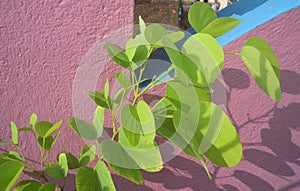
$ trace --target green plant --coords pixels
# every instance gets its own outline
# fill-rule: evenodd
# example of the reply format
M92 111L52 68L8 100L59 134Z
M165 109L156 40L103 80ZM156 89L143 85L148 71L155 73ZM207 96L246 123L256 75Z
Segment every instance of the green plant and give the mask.
M276 57L268 43L258 37L253 37L246 41L240 53L224 52L215 38L229 31L242 21L231 18L217 18L216 14L208 5L198 2L191 7L189 14L190 23L197 33L188 38L180 51L174 44L184 37L184 33L180 32L169 33L161 26L157 24L146 25L140 17L140 33L134 38L128 40L125 51L110 42L105 45L111 60L129 71L132 77L130 78L120 71L115 77L121 87L114 97L110 97L110 86L107 80L103 91L90 92L89 96L98 106L95 111L93 123L74 117L69 120L70 127L82 138L92 143L81 149L78 158L69 152L62 152L57 157L57 162L45 164L45 161L51 153L51 149L59 137L58 130L62 123L61 121L55 124L45 121L37 122L37 117L34 113L30 118L30 127L19 128L11 121L12 142L1 142L1 145L12 144L17 147L19 153L12 151L0 154L0 190L10 190L13 186L23 171L43 180L44 184L34 180L23 180L16 185L15 190L40 190L54 190L58 187L64 191L64 185L55 185L48 177L57 180L66 180L69 169L76 169L76 187L78 191L95 190L116 190L108 168L132 182L142 185L144 181L141 171L158 172L163 168L163 162L158 145L155 140L157 133L169 140L188 155L199 159L211 179L210 174L206 166L206 159L221 167L232 167L240 162L242 155L242 146L235 128L223 110L212 102L210 95L211 90L210 85L215 81L221 70L224 62L224 54L229 54L240 57L259 86L269 97L276 101L281 100L280 75L280 69ZM142 75L150 55L156 48L164 48L169 57L172 64L165 72L158 77L154 77L148 86L140 91L140 83L143 82ZM36 170L25 157L18 142L18 135L22 132L31 132L40 148L41 155L40 168ZM166 96L162 98L152 107L140 99L151 87L166 84ZM110 113L113 134L111 138L99 143L99 139L103 132L104 114L107 109ZM124 100L130 93L134 96L130 104L125 104ZM167 80L162 81L171 71L175 71L175 76ZM97 160L96 164L92 169L90 162ZM136 69L140 70L139 76L134 73ZM119 124L116 118L120 115Z

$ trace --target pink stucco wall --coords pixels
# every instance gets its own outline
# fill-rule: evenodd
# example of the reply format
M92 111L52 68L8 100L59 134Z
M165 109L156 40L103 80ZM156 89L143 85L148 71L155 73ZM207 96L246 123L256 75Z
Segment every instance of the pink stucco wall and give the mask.
M0 1L0 69L1 73L0 80L0 128L1 132L0 137L1 141L8 141L10 137L9 121L13 120L19 125L28 124L27 120L32 112L36 112L41 119L56 121L63 119L62 135L59 142L56 146L54 152L69 150L77 154L83 143L67 126L67 120L72 114L72 85L77 68L83 56L91 46L95 43L105 34L122 26L132 22L133 0L97 1L86 0L82 1L59 0L39 1ZM223 74L227 87L229 97L228 108L238 129L244 148L244 159L238 166L229 169L209 167L214 173L214 180L210 181L198 161L181 155L168 162L163 170L158 173L144 173L145 179L145 187L137 186L124 179L113 175L118 190L242 190L300 190L300 122L299 118L300 110L300 72L299 61L300 49L298 41L300 37L300 23L298 19L299 7L277 17L271 21L260 26L226 46L224 50L239 51L244 41L251 36L257 35L268 41L274 49L281 65L283 97L282 101L277 104L272 101L259 89L246 70L240 59L232 56L227 56ZM20 139L26 154L31 160L38 160L40 155L36 152L37 147L31 143L31 136ZM0 147L5 150L10 147ZM74 175L69 177L74 180Z

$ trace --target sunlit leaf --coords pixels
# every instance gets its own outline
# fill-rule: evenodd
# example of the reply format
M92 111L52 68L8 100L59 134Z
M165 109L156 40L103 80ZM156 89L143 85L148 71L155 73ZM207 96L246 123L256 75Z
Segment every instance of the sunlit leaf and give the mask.
M37 120L37 116L34 112L30 117L30 124L32 128L34 128Z
M95 167L95 170L99 179L101 183L101 187L103 191L115 191L116 189L113 182L111 175L105 164L105 163L100 160L99 160Z
M53 124L47 121L40 121L42 122L38 122L35 126L36 133L41 137L44 138L46 138L46 135L49 130L50 130L53 125Z
M62 125L62 121L60 121L58 122L51 127L46 133L44 137L45 138L46 138L51 135Z
M92 161L94 160L96 152L96 146L94 145L87 145L80 151L79 158L78 157L80 166L82 166L86 165Z
M78 135L86 140L94 140L98 139L101 135L100 133L102 133L101 130L101 129L95 127L95 126L84 120L82 120L78 118L72 117L68 122L69 125Z
M95 128L97 132L101 136L103 132L104 118L104 116L105 108L99 107L97 107L94 113L93 124L93 125Z
M167 30L160 25L158 24L152 24L148 26L147 27L145 30L145 37L146 39L149 43L150 44L155 47L158 46L162 46L157 43L162 40L164 36L168 34Z
M280 70L278 62L274 53L272 49L267 42L262 39L258 37L254 37L247 40L244 45L242 49L241 54L242 59L250 73L253 77L260 88L271 98L276 101L281 101L282 95L280 84Z
M145 29L146 29L146 25L144 21L140 15L139 16L139 23L140 33L144 33Z
M120 72L119 71L116 75L116 78L119 83L123 88L127 88L127 87L131 86L131 82L129 78L124 73Z
M79 168L80 166L79 161L72 153L68 152L62 152L65 154L67 161L68 169L72 170L73 169Z
M130 66L130 62L126 54L124 53L122 49L121 49L117 46L108 42L105 45L105 47L108 53L110 58L119 65L125 68L129 68Z
M193 28L196 32L199 32L209 24L216 19L217 19L217 16L215 12L208 4L200 2L195 2L190 8L189 10L188 17L189 22Z
M68 169L69 171L68 167L68 163L67 158L65 153L61 153L60 155L59 153L59 165L64 171L64 177L66 177L68 173Z
M89 92L89 95L92 100L98 105L105 108L112 108L112 101L110 97L108 95L108 97L106 100L104 93L99 91L95 91L97 92Z
M11 189L19 177L22 172L23 172L24 166L22 166L22 163L17 161L11 160L7 160L7 161L0 164L0 186L1 190L8 191Z
M18 144L18 130L16 124L12 121L10 122L11 126L11 130L12 138L12 143L14 144Z
M203 29L202 28L201 33L205 33L210 35L214 37L218 37L226 33L231 30L243 21L234 18L226 17L222 17L224 18L219 18L214 20L208 25Z
M109 89L109 82L107 78L104 88L104 95L105 99L108 99Z
M16 185L16 186L14 190L15 191L39 191L39 189L41 186L42 185L38 182L34 180L25 180L20 182Z
M17 130L20 132L32 131L32 128L26 127L24 127Z

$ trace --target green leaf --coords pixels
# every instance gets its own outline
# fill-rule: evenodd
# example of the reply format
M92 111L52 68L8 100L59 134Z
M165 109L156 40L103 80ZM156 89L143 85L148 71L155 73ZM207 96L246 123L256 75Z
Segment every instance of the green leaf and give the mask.
M199 102L199 106L192 105L190 110L187 112L175 112L173 116L173 122L177 131L183 139L189 143L197 153L201 154L205 154L208 159L219 166L223 166L228 167L234 166L238 164L242 157L242 146L238 135L235 129L230 120L224 112L224 111L214 104L207 102ZM186 130L187 126L190 127L188 131Z
M219 18L214 20L208 25L203 29L202 28L201 33L205 33L210 35L214 37L218 37L226 33L231 30L243 21L234 18L226 17L222 17L224 18Z
M12 143L14 144L18 144L18 130L16 124L12 121L10 122L11 126L11 130L12 138Z
M199 33L198 33L189 38L184 44L182 50L183 54L189 59L196 65L197 65L202 74L204 79L201 79L209 84L210 84L214 81L220 72L223 66L224 60L224 55L222 47L219 44L213 37L207 34Z
M209 24L216 19L217 19L217 16L215 12L208 4L200 2L197 2L193 4L189 10L188 17L189 22L193 28L196 32L199 32Z
M56 185L51 182L48 182L44 184L37 190L40 191L56 191Z
M79 160L73 155L71 154L73 153L67 152L63 152L65 155L67 159L68 170L69 169L71 170L79 168L80 167Z
M148 58L149 54L149 50L147 46L145 45L140 45L136 47L134 57L133 55L132 61L138 66L142 65Z
M121 124L124 129L124 132L128 139L130 143L134 146L135 146L139 143L140 137L140 136L143 132L142 133L142 128L140 122L137 111L132 105L128 104L126 105L124 105L121 111Z
M99 107L97 107L94 113L93 126L94 126L96 130L100 137L102 135L103 131L104 120L104 116L105 108Z
M160 152L158 147L154 140L153 136L150 134L142 136L140 141L138 145L134 147L131 145L124 133L123 128L121 128L118 135L118 139L123 148L128 154L136 163L140 168L146 171L151 172L156 172L160 171L163 167L163 164Z
M43 146L43 139L42 137L38 137L38 143L40 147L46 149L44 150L50 151L52 147L54 139L53 141L53 138L51 136L47 136L49 137L45 138L45 142Z
M114 98L114 104L113 108L116 108L117 106L121 106L120 105L123 101L128 95L131 91L131 88L129 87L127 88L123 88L119 90L116 94Z
M49 150L51 150L52 146L53 147L60 135L60 132L58 132L54 138Z
M100 133L100 129L96 129L96 127L88 122L84 120L82 120L78 118L72 117L68 122L69 125L80 137L85 139L86 140L94 140L98 139L101 135Z
M32 131L32 128L26 127L25 127L18 129L19 132L23 132Z
M268 43L262 39L258 37L254 37L247 40L244 45L242 49L241 54L242 59L250 73L253 77L260 88L272 99L276 101L281 101L282 95L280 84L280 69L279 64L274 53L272 49Z
M37 121L37 116L34 112L30 117L30 124L32 128L34 128Z
M126 168L110 164L109 163L110 168L119 175L127 179L136 184L140 185L144 185L144 179L142 174L140 170L138 169L134 169Z
M0 145L9 145L13 143L10 142L0 142Z
M34 180L25 180L20 182L16 185L16 186L14 190L15 191L39 191L39 189L41 186L42 185L38 182Z
M112 101L110 97L108 95L108 99L106 99L104 93L99 91L95 91L97 92L89 92L89 95L92 100L98 105L105 108L112 108Z
M23 171L24 167L21 162L10 160L7 161L0 164L0 185L0 189L4 191L9 191L13 186Z
M181 31L175 31L177 32L173 32L166 35L166 37L172 41L174 43L179 41L183 39L185 35L185 33Z
M124 73L120 72L119 71L116 75L116 78L119 84L124 88L130 87L131 86L131 82L129 78Z
M145 29L146 29L146 25L144 21L140 15L139 16L139 21L140 33L144 33Z
M125 49L126 55L127 55L129 60L135 62L133 61L137 61L137 58L140 57L139 53L142 53L143 57L149 56L148 55L145 56L144 46L145 47L147 48L147 55L149 51L150 50L150 46L146 39L145 38L144 34L138 34L140 35L136 35L136 36L133 40L132 38L127 41L126 46L126 51ZM133 71L134 70L138 67L137 66L133 64L131 67ZM140 46L142 46L138 52L137 53L137 48ZM133 58L136 56L136 57L134 60Z
M79 158L79 162L80 166L82 166L86 165L92 161L94 160L96 152L96 146L94 145L87 145L80 151Z
M127 56L123 51L123 50L119 48L119 47L115 45L110 43L111 42L107 42L105 45L105 47L108 53L110 58L119 65L125 68L130 68L130 62Z
M151 44L151 46L155 47L159 47L162 45L157 43L162 40L164 36L168 34L167 30L160 25L158 24L152 24L148 26L147 27L145 30L145 37L147 41Z
M68 169L69 171L68 167L68 163L67 158L65 153L61 153L59 156L59 166L63 169L64 173L64 177L66 177L68 173Z
M79 191L97 191L102 190L102 186L100 180L96 171L88 167L84 166L82 167L80 167L76 174L76 190Z
M13 151L9 151L9 152L2 153L0 156L0 158L6 160L4 161L11 160L19 162L22 162L22 160L20 156L17 152ZM1 162L0 164L2 164Z
M62 121L60 121L58 122L51 127L46 133L44 137L45 138L46 138L51 135L62 125Z
M95 170L99 179L101 183L101 190L106 191L115 191L116 189L115 187L109 171L106 167L105 163L100 160L99 160L95 167Z
M36 133L41 137L44 138L46 138L46 135L49 130L50 130L53 125L53 124L47 121L42 121L38 123L35 126Z
M107 78L104 88L104 96L106 100L108 99L109 89L109 83Z
M47 175L54 179L55 180L60 180L64 178L65 176L65 170L59 165L55 163L51 162L49 163L48 163L46 167L46 171Z

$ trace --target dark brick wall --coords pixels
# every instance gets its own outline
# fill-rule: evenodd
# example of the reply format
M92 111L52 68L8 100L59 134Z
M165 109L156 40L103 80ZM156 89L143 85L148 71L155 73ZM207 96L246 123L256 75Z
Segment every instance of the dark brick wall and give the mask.
M134 15L134 24L138 24L138 16L141 15L143 19L144 19L146 23L161 23L170 25L174 26L178 26L178 16L179 0L135 0Z

